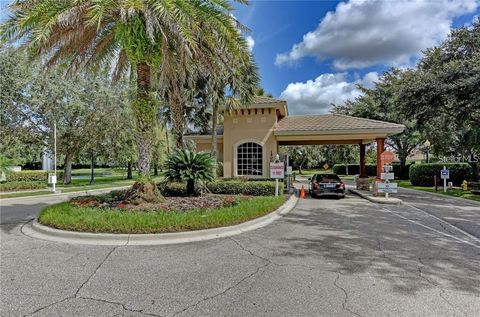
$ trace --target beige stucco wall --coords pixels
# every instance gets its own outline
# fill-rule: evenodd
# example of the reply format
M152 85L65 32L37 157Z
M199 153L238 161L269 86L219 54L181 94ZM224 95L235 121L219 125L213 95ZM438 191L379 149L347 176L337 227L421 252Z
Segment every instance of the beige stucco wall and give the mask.
M239 145L248 142L254 142L263 146L263 177L269 177L269 165L271 157L275 157L277 153L277 143L273 131L277 120L274 108L269 109L257 109L253 108L249 109L239 110L229 113L224 113L224 137L223 135L224 157L223 161L224 167L224 177L237 177L236 160L236 150Z
M195 142L195 146L197 151L211 152L211 138L207 138L209 139L205 139L197 140L199 139L194 140ZM223 161L223 144L221 139L219 139L217 143L217 160L221 162Z

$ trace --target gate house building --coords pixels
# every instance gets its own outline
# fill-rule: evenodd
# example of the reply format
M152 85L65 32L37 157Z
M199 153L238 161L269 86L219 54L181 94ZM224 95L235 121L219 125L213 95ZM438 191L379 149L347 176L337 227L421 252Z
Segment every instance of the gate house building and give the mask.
M249 177L268 178L270 174L269 169L269 164L275 157L281 145L309 145L332 144L356 144L360 146L361 178L366 178L365 159L365 145L373 142L377 142L377 161L380 161L380 155L384 149L384 141L386 137L403 132L405 126L398 124L337 114L315 115L289 115L286 101L262 96L256 96L252 104L236 110L227 111L223 108L224 124L218 127L217 159L223 163L223 177ZM211 151L211 135L187 135L185 139L194 140L198 151ZM377 176L380 175L382 166L377 164Z

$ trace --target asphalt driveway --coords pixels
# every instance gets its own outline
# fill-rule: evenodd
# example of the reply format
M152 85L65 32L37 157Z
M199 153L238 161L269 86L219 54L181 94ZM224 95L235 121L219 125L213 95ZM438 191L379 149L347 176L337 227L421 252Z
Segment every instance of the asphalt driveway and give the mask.
M301 200L291 213L267 227L230 238L183 245L129 247L87 246L48 242L30 238L20 233L20 227L36 214L47 198L32 201L2 202L2 220L8 215L1 227L1 312L2 316L218 316L477 316L480 309L480 244L478 228L480 221L480 205L454 200L437 201L435 196L420 194L403 206L376 205L351 195L342 200L314 199Z

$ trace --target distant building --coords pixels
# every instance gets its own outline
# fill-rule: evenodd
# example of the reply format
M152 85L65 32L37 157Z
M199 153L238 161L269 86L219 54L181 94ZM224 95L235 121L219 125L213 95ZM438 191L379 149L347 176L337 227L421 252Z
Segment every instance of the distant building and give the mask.
M377 157L379 158L384 149L384 141L387 137L403 132L405 126L398 124L337 114L319 115L289 115L286 101L267 97L257 96L252 104L230 111L223 109L224 123L218 130L217 159L223 163L223 177L236 177L240 176L269 178L270 172L270 162L279 154L279 146L327 144L352 144L359 145L362 171L365 171L365 146L374 142L377 142ZM195 141L197 150L206 151L211 151L211 134L189 134L184 139ZM376 171L380 177L381 168ZM362 172L361 177L366 177L366 173Z
M54 170L54 164L53 155L49 152L46 150L44 150L42 154L42 170Z

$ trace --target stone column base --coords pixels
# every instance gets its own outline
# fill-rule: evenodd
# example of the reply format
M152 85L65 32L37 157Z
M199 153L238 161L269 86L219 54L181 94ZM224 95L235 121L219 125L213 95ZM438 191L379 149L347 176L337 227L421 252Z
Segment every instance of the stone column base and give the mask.
M377 183L382 182L382 181L378 179L374 179L376 180L372 183L372 190L371 190L373 194L373 196L377 196L376 197L380 196L384 196L386 194L382 193L379 193L377 187Z
M357 179L356 177L356 189L360 190L364 190L368 191L369 189L369 181L368 177L364 178L362 178L358 177Z

